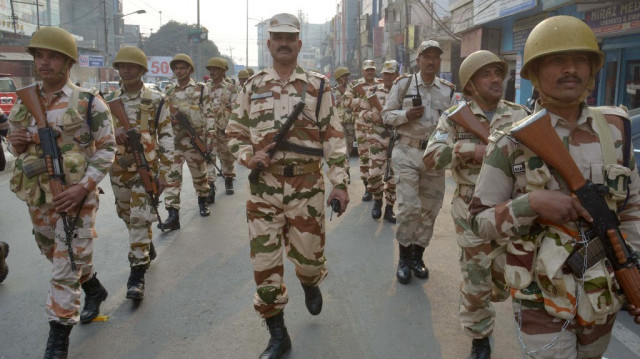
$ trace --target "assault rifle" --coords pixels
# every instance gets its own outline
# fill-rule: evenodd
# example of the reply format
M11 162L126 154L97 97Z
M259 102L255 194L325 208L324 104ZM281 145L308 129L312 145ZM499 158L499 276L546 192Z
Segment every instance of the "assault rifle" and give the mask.
M131 126L122 101L119 97L108 102L108 105L112 115L116 117L126 132L126 144L127 152L132 156L143 187L151 200L151 204L155 210L161 228L162 221L158 211L159 203L159 192L156 179L152 174L150 166L145 157L144 152L144 147L141 142L141 135L139 131Z
M367 95L367 100L371 107L374 108L375 108L381 113L383 109L381 104L376 94L374 93L368 96Z
M269 157L271 158L279 148L282 144L286 142L286 136L290 130L294 122L302 112L305 105L305 101L299 101L294 107L292 111L284 124L272 139L271 143L276 143L268 152ZM252 169L248 177L250 182L255 184L264 168L261 162L259 162L256 168Z
M608 207L605 197L608 193L608 188L604 185L597 185L585 179L570 154L559 137L555 135L555 131L551 124L551 119L546 109L543 109L521 124L511 129L511 134L519 141L530 149L558 172L562 178L566 181L569 188L592 217L591 229L595 237L588 242L588 258L582 257L580 265L571 265L571 258L580 250L574 251L567 262L568 266L578 277L582 277L584 271L601 259L606 256L614 268L615 275L629 303L640 308L640 272L638 268L638 259L626 242L619 228L619 220L617 214ZM596 251L601 247L603 251Z
M465 101L461 101L455 110L450 113L447 112L447 116L451 121L469 131L482 140L486 144L488 144L489 130L483 123L479 121L468 105Z
M56 131L48 126L46 111L43 103L41 100L38 87L34 84L15 91L17 95L29 112L35 118L38 129L38 135L41 149L49 178L49 185L52 194L54 198L66 189L65 175L63 168L63 158L57 143L56 138L60 135ZM74 235L77 220L72 222L65 212L58 212L62 220L66 238L65 242L73 271L77 270L74 258L71 242ZM77 212L81 210L82 204Z
M208 151L207 147L202 139L198 135L186 115L172 106L170 106L170 111L172 117L178 120L180 127L186 130L189 137L191 145L197 150L208 163L214 163L212 155L210 151Z

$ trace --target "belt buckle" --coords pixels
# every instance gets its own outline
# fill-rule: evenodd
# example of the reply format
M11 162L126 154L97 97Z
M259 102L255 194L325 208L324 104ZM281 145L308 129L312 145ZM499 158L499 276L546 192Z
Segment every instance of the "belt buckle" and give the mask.
M294 177L294 165L288 165L283 168L283 176L288 177Z

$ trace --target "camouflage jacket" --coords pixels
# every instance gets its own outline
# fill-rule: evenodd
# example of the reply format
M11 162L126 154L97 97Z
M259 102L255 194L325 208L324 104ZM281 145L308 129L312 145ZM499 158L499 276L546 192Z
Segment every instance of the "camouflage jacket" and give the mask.
M215 136L215 131L224 131L228 123L229 118L233 108L233 103L235 102L238 92L238 88L230 82L223 81L218 84L214 84L210 79L206 84L207 101L203 105L203 112L207 120L208 137Z
M361 78L356 81L351 82L348 86L344 94L344 106L351 108L354 114L354 120L358 125L369 127L370 123L363 121L359 116L359 114L362 110L361 106L363 102L366 102L366 94L371 87L382 83L382 79L375 78L373 84L367 84L363 78Z
M434 81L430 84L425 84L419 72L416 76L412 75L406 75L397 79L392 87L382 114L384 123L395 127L398 135L408 137L419 140L427 140L436 127L439 118L446 109L450 108L453 104L453 95L455 91L455 86L448 81L435 77ZM412 97L419 93L422 99L422 103L425 108L423 116L420 120L409 121L406 116L406 111L413 107L412 102ZM418 84L416 85L414 79L417 77Z
M111 119L111 115L105 102L97 93L77 87L69 81L64 87L57 92L51 103L47 104L42 89L42 84L38 85L41 92L42 100L45 104L48 125L61 135L56 138L63 160L63 169L67 186L80 184L89 191L95 191L98 184L108 172L114 160L115 154L115 139ZM13 154L17 156L11 183L11 188L19 198L34 206L52 202L52 196L49 186L47 172L28 179L22 170L24 166L39 160L42 154L39 143L30 143L24 152L18 154L11 148ZM25 129L32 134L32 138L37 137L38 129L35 120L19 99L9 115L10 131ZM92 106L90 110L91 120L87 119L89 99L93 95Z
M470 208L472 228L478 236L487 240L508 237L505 279L513 288L512 295L516 299L525 299L540 303L549 314L564 319L576 318L581 325L603 324L607 316L620 308L621 300L618 294L618 284L608 259L602 259L584 272L583 278L576 277L566 268L565 261L573 250L580 233L587 230L583 222L567 223L559 225L539 221L529 202L529 193L537 189L555 190L570 194L566 183L554 169L550 167L525 146L521 145L510 136L507 131L495 131L491 136ZM593 124L592 109L583 104L581 114L574 129L563 119L551 113L551 124L568 149L576 164L584 177L594 183L608 185L609 197L618 207L621 230L634 250L640 250L640 179L633 158L633 148L631 148L629 168L622 166L623 154L623 121L629 120L625 109L617 108L600 108L616 116L607 116L605 125L611 133L617 164L605 164L600 140ZM627 183L630 197L623 209L623 204L627 198ZM626 177L627 182L619 181L618 176Z
M123 103L131 128L136 129L140 132L146 159L160 178L167 178L170 173L177 171L176 166L173 162L174 150L174 136L167 102L163 103L161 113L157 113L160 103L164 95L156 90L150 89L145 86L136 93L129 93L122 89L112 92L106 97L107 101L120 97ZM119 164L118 159L126 154L125 145L117 145L116 160L112 168L117 171L125 170ZM124 128L118 119L113 116L113 125L116 133L124 132ZM130 171L137 171L135 164L126 169Z
M345 87L337 86L332 89L335 101L335 107L341 123L354 123L353 113L353 109L351 107L345 106L345 100L344 96L349 85L348 83Z
M189 82L185 87L181 88L177 83L170 84L165 91L167 105L174 107L186 115L194 128L200 135L204 135L204 129L206 126L206 119L203 112L203 105L209 101L207 92L203 83L199 83L192 79ZM186 135L185 130L178 125L173 125L175 135L178 140Z
M371 126L371 130L376 134L383 137L389 137L390 133L383 122L381 112L370 103L374 100L369 96L375 96L383 109L390 92L390 89L385 88L384 84L380 83L370 87L366 92L366 98L360 102L360 108L359 117L361 117L363 122L369 123Z
M440 117L436 129L431 135L424 157L427 168L436 170L451 169L454 181L459 185L475 186L480 169L481 163L474 162L476 146L480 145L484 146L484 142L469 131L451 121L445 113ZM506 128L512 123L527 117L528 113L523 106L504 100L500 100L491 120L489 120L483 110L473 101L468 103L469 107L479 121L488 128L490 132ZM457 105L448 110L453 112Z
M317 119L315 115L318 90L323 75L312 72L306 72L299 65L288 80L283 83L273 68L263 70L248 80L238 95L235 107L226 130L230 149L240 163L246 166L255 152L269 144L300 99L303 86L307 84L304 109L302 114L294 123L287 137L291 143L307 147L322 149L324 158L329 168L326 174L334 187L346 190L347 177L346 164L346 147L343 136L343 131L334 107L329 81L325 77L325 86ZM272 158L272 164L284 165L313 163L319 159L316 157L279 149Z

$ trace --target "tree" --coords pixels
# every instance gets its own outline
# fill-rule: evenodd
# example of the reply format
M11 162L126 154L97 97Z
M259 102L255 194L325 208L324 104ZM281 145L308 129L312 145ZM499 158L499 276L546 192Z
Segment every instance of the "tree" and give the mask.
M210 40L201 41L200 43L193 41L189 41L189 31L197 30L197 24L185 24L174 21L170 21L165 24L157 31L144 40L143 44L143 48L147 56L173 56L178 53L186 53L192 58L196 67L195 74L207 74L205 67L208 60L212 57L221 56L220 52L214 42ZM200 58L198 64L198 53L200 53ZM202 80L202 76L199 76L198 80ZM230 64L230 70L234 65Z

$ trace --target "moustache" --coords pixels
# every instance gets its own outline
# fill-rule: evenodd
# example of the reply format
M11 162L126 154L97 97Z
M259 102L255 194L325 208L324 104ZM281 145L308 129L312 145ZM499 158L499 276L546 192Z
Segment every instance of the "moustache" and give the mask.
M291 48L284 46L279 48L278 49L277 51L279 52L282 51L292 52Z
M573 82L580 83L578 84L582 83L582 81L579 77L570 75L562 77L558 81L558 83Z

